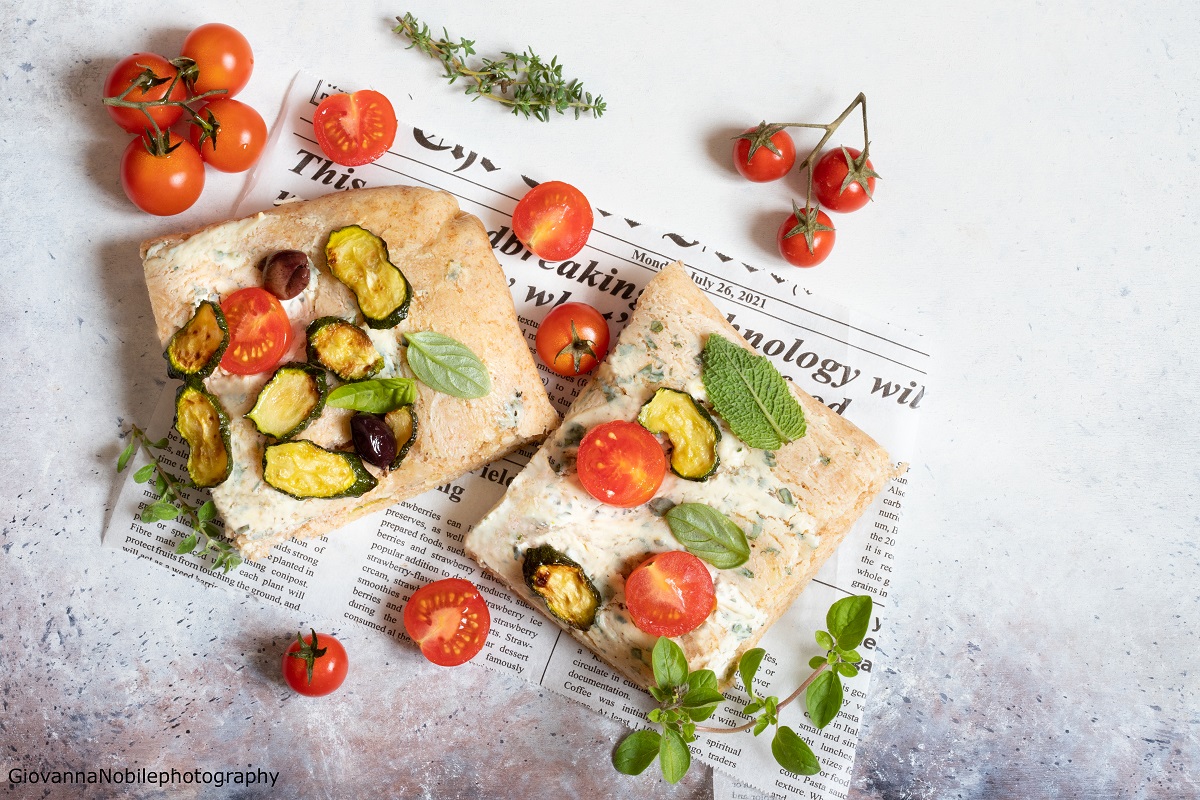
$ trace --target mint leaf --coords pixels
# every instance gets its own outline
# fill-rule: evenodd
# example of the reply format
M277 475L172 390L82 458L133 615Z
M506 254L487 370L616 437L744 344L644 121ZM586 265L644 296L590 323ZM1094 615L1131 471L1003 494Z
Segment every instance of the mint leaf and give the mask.
M813 725L818 728L824 728L837 714L841 708L843 700L843 688L840 679L834 671L827 671L820 674L809 686L806 692L806 706Z
M753 686L753 680L765 655L765 650L761 648L755 648L743 654L739 662L738 670L745 690L751 698L755 697Z
M679 782L689 769L691 758L690 751L679 732L669 729L664 731L660 739L660 747L659 751L660 763L664 779L669 783L673 784Z
M789 442L804 436L806 428L803 410L789 390L786 380L766 357L751 352L717 334L711 334L702 352L702 378L710 401L719 415L728 423L733 433L749 446L772 451Z
M652 651L652 665L656 683L660 689L673 689L684 684L688 678L688 667L685 654L680 646L666 637L659 637Z
M797 775L814 775L820 773L820 765L818 760L807 743L788 726L781 726L777 730L771 746L772 752L777 762L785 769Z
M431 331L405 334L404 338L408 347L406 355L410 367L418 379L435 390L459 398L468 399L486 396L491 390L490 376L481 360L465 345L449 336Z
M724 514L702 503L682 503L670 509L664 516L672 533L688 552L720 569L733 568L745 563L751 554L744 532Z
M631 734L621 741L613 754L612 761L615 768L618 772L628 775L637 775L642 773L654 760L659 755L660 747L660 735L657 731L645 730L640 730Z
M844 650L853 650L860 645L869 627L872 610L872 598L868 595L846 597L834 603L827 613L827 627L837 641L837 646Z
M371 413L380 414L391 411L414 402L416 398L416 383L410 378L384 378L348 383L338 387L328 395L327 405Z

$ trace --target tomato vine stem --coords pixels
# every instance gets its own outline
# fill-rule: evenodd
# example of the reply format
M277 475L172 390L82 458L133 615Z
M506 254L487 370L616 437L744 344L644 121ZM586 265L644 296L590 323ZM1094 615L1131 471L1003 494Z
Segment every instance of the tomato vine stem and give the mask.
M171 96L183 73L178 71L171 77L163 97L154 100L134 101L126 99L136 89L147 90L161 84L164 79L159 79L149 67L144 67L144 71L119 94L111 97L104 97L102 103L108 106L135 109L143 113L154 130L153 139L162 140L163 132L149 110L157 107L178 106L191 116L190 123L201 117L189 104L216 95L228 94L228 89L215 89L196 95L190 95L184 100L172 100Z

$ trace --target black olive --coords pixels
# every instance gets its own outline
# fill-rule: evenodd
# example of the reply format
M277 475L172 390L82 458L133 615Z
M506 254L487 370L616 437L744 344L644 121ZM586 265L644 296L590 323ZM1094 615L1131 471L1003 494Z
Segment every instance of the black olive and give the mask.
M281 300L292 299L301 293L308 285L310 278L309 258L304 252L296 250L285 250L274 253L263 262L263 276L264 288Z
M351 419L351 433L356 452L365 461L380 468L386 469L396 456L397 448L395 436L391 428L381 417L365 412L356 412Z

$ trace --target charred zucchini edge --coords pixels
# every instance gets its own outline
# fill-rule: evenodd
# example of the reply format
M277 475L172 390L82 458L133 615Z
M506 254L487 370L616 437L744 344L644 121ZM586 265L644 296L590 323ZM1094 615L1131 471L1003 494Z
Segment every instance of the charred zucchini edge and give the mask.
M354 294L367 325L374 329L386 329L394 327L406 318L412 295L412 287L406 276L391 260L386 242L376 234L358 225L349 225L332 231L327 240L325 249L327 264L331 274L349 288ZM339 234L353 231L360 231L376 240L382 251L383 263L396 271L404 287L404 296L401 302L382 317L372 317L363 308L363 297L358 288L347 282L338 272L337 248L341 245Z
M168 364L168 376L172 378L189 379L202 379L210 375L218 365L229 343L230 339L227 322L219 305L211 301L206 300L200 302L187 322L171 337L163 354ZM199 324L199 317L203 307L208 307L212 312L221 335L217 346L199 367L190 368L178 362L175 348L190 334L193 324Z
M588 630L594 622L601 603L600 594L579 564L550 545L542 545L526 550L523 555L522 572L526 584L543 602L552 615L566 624L579 630ZM571 575L578 592L591 600L581 613L573 613L569 610L556 608L547 596L550 590L547 579L550 570L565 571Z
M262 459L263 481L274 489L297 499L332 499L361 496L375 487L378 481L366 470L360 457L354 453L328 450L307 440L302 439L271 444L264 448ZM283 448L297 448L309 450L308 455L321 462L316 469L307 469L305 474L313 474L327 470L327 465L333 463L332 459L340 459L349 466L353 480L344 486L330 493L324 494L305 493L301 490L291 491L287 488L271 481L269 474L272 455L280 453Z
M324 370L320 367L302 362L291 362L277 368L260 390L253 407L244 417L250 420L258 432L280 441L291 439L319 417L324 408L328 392ZM268 389L286 372L302 372L313 381L317 390L317 401L307 412L302 420L290 429L278 434L263 429L263 423L255 414L261 412L259 407Z
M651 432L656 434L665 433L671 442L672 448L670 463L672 472L681 478L694 481L704 481L714 473L720 462L717 446L721 439L721 431L707 411L688 393L662 386L642 407L637 418L638 423ZM702 471L694 469L690 470L684 465L680 465L684 449L676 439L679 434L673 433L668 426L650 427L649 416L661 402L668 402L667 398L685 398L696 415L699 423L711 430L713 435L711 460Z
M369 336L358 325L336 316L325 316L314 320L306 327L306 354L311 363L318 364L331 372L341 380L347 382L369 379L381 371L385 363L383 357L375 347ZM367 345L375 357L371 363L363 367L361 372L339 371L322 352L322 348L315 342L316 335L325 329L333 326L344 327L351 329L364 337Z
M189 451L186 467L189 477L196 486L202 488L210 488L218 485L228 478L231 473L233 462L231 444L230 419L219 399L205 390L200 384L188 382L178 389L175 402L175 429L189 446ZM180 425L180 409L185 399L197 395L212 408L218 420L219 442L225 458L225 467L219 478L214 481L203 477L198 478L199 469L197 463L206 448L197 446Z

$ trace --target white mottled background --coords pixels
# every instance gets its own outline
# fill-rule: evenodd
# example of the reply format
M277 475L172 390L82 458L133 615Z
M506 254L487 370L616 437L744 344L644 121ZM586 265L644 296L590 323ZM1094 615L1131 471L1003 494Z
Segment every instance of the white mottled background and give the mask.
M0 549L4 572L0 642L0 768L65 768L160 765L281 769L285 795L312 797L710 797L711 774L699 768L673 789L654 776L617 777L607 759L622 729L556 697L474 667L442 672L410 650L355 628L340 629L354 666L340 694L314 703L291 695L278 680L276 659L303 619L191 583L100 548L121 429L150 415L164 375L136 252L139 240L225 217L242 179L212 173L202 202L175 220L151 218L127 204L116 177L126 137L111 125L98 99L107 69L135 49L175 53L187 31L206 20L234 23L256 47L256 74L242 96L271 120L296 69L355 77L388 93L403 120L487 146L499 163L530 165L579 185L597 205L697 234L748 260L774 265L774 228L802 186L743 183L728 165L728 137L761 119L830 119L861 89L870 97L873 160L884 177L872 208L837 220L839 241L830 262L804 275L813 290L869 314L906 321L925 332L938 359L913 475L882 668L875 674L852 798L1124 797L1168 798L1200 796L1200 547L1200 403L1198 92L1200 88L1200 17L1193 2L1001 2L961 4L477 3L433 4L5 2L0 18L0 213L4 291L0 292ZM405 10L493 51L531 46L560 58L611 104L605 119L534 124L467 101L438 80L437 64L403 48L386 23ZM40 796L40 789L5 786L12 796Z

